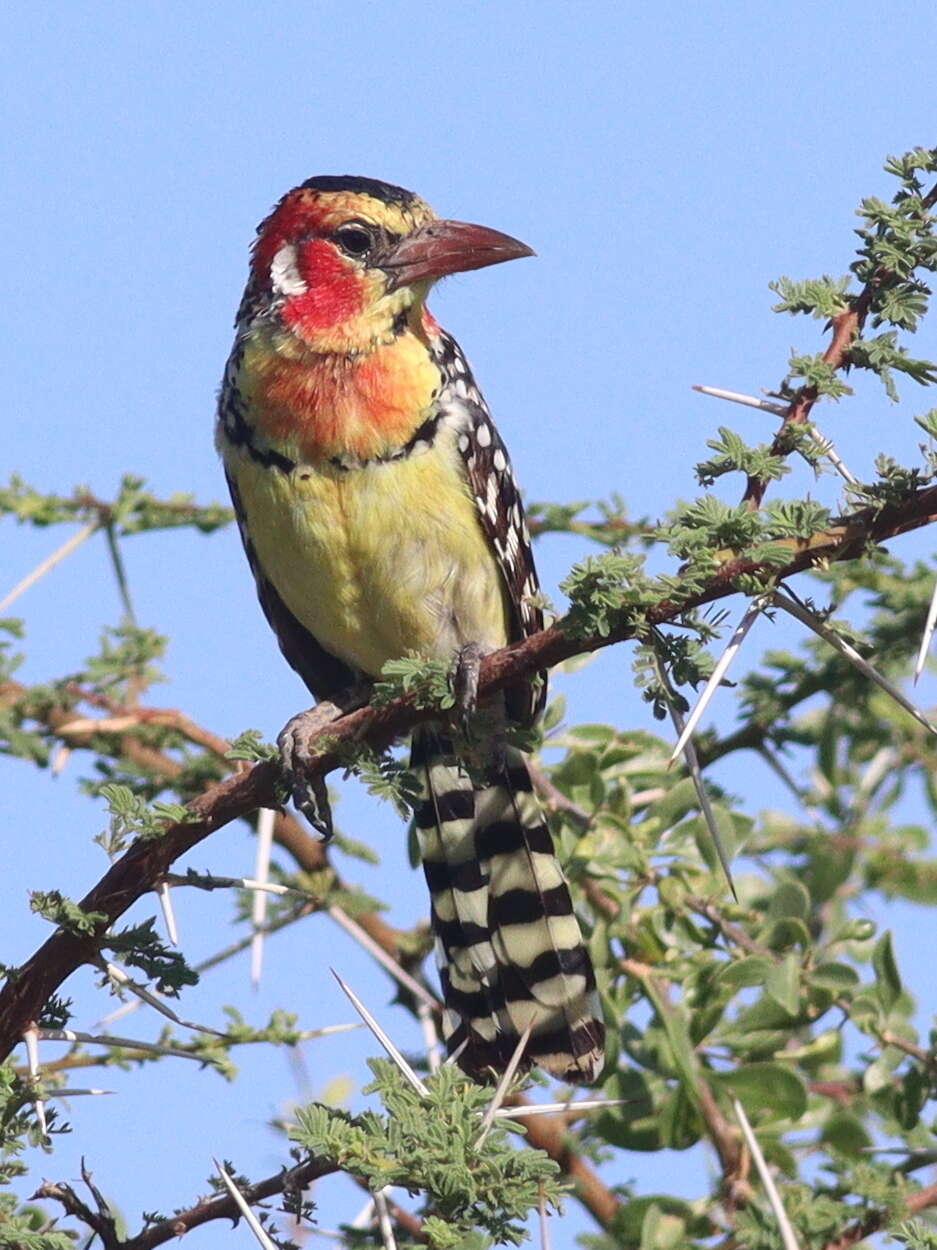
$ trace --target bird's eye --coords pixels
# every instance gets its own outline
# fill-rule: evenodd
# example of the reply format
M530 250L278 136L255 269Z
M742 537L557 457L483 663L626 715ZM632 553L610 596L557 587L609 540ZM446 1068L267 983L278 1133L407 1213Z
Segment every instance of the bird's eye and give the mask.
M358 258L365 257L374 245L374 239L372 231L361 223L350 223L337 230L333 236L334 240L347 255Z

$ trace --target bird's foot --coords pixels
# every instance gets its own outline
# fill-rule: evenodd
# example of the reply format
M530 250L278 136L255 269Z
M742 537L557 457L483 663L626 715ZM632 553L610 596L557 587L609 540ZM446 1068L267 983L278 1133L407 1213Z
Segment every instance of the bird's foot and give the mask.
M323 700L313 708L293 716L278 735L277 742L283 771L288 781L294 804L326 842L332 837L333 827L327 787L324 777L311 772L319 754L312 745L317 736L345 714L365 705L370 697L370 686L360 683L342 692L331 700Z
M455 713L459 727L464 737L471 740L471 726L478 702L478 688L482 659L492 650L473 641L462 646L456 653L453 664L452 675L452 683L455 700Z

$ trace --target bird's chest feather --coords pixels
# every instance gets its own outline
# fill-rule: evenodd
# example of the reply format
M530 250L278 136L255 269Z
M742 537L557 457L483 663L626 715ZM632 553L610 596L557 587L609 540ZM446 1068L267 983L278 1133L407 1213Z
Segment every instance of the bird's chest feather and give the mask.
M422 342L414 333L404 333L360 358L335 355L311 356L286 336L258 336L246 342L237 380L253 425L264 440L294 453L291 458L313 463L336 456L351 456L363 461L381 456L404 444L431 408L441 383L439 371Z
M343 471L325 462L298 465L291 473L273 471L239 451L225 455L246 513L246 526L263 574L271 581L288 608L328 651L374 677L386 661L412 651L446 657L466 641L478 641L495 648L508 639L508 618L504 587L462 474L453 431L442 431L431 449L404 459Z

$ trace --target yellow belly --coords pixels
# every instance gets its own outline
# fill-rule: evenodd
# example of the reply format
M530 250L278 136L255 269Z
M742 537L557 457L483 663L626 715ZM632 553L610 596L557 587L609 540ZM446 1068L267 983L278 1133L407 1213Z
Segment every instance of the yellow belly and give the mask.
M453 437L445 431L431 451L402 460L343 472L329 465L299 465L290 475L259 465L241 451L229 450L225 458L245 508L248 531L261 567L290 611L329 652L370 676L376 676L385 662L409 651L449 659L457 648L470 640L492 648L504 645L509 636L509 618L502 578L462 474Z

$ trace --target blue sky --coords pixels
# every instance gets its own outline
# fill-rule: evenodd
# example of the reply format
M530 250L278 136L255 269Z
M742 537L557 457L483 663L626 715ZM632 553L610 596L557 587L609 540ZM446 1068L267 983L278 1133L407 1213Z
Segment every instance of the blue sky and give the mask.
M2 369L5 468L50 491L87 483L106 497L126 470L144 475L155 491L221 498L224 487L212 444L213 405L255 225L284 190L312 174L355 172L416 189L444 215L483 222L529 241L539 258L447 281L432 306L471 358L530 499L588 499L622 493L634 515L655 514L695 489L691 470L719 422L758 439L769 418L694 396L693 382L756 391L781 379L790 345L816 350L819 326L772 316L769 279L847 270L859 196L889 193L882 158L933 140L934 6L856 1L845 11L814 4L459 3L195 3L8 6L0 78L3 114ZM264 1125L289 1099L319 1092L339 1072L361 1081L364 1044L343 1039L308 1048L303 1076L278 1054L244 1058L245 1079L232 1089L175 1066L141 1078L105 1077L119 1098L77 1101L70 1116L77 1133L38 1169L48 1176L74 1176L81 1150L135 1228L140 1209L188 1204L216 1153L258 1177L277 1168L280 1148ZM270 737L306 698L267 634L234 533L207 538L173 534L134 539L125 550L139 620L172 635L167 684L152 696L227 734L255 725ZM77 897L105 866L90 838L103 824L99 807L74 795L75 764L58 782L0 761L9 853L0 931L3 959L17 963L45 936L43 923L26 913L26 889L54 885ZM318 921L270 942L264 987L250 996L243 962L191 994L188 1012L215 1020L221 1003L237 1001L255 1022L285 1004L309 1022L349 1018L324 966L333 961L380 1007L388 993L357 950ZM100 545L92 542L18 603L31 637L25 677L41 680L78 665L121 611ZM900 421L873 387L860 386L857 398L822 414L825 429L860 476L880 446L909 458L917 440L906 409ZM345 827L381 847L399 900L392 915L408 923L425 908L422 880L407 869L400 825L346 782L337 814ZM575 717L645 726L649 713L630 688L628 654L616 652L565 683ZM222 942L231 904L217 895L178 900L185 948L197 960ZM0 549L0 595L64 539L64 532L33 532L6 524ZM228 829L191 858L195 867L247 872L253 846L242 829ZM661 1189L705 1174L710 1161L702 1148L691 1161L626 1161L627 1174ZM537 555L548 593L585 549L570 537L544 541ZM337 1183L321 1193L324 1224L353 1215L361 1199ZM69 986L88 1025L103 1011L82 974ZM231 1245L229 1230L218 1227L192 1236L193 1247ZM386 1017L405 1044L419 1044L404 1015L388 1007ZM752 805L771 793L767 780L751 774ZM113 1143L141 1137L140 1156ZM913 914L890 908L902 933ZM934 357L932 325L919 352ZM901 551L931 549L920 536ZM137 1013L133 1029L156 1028Z

